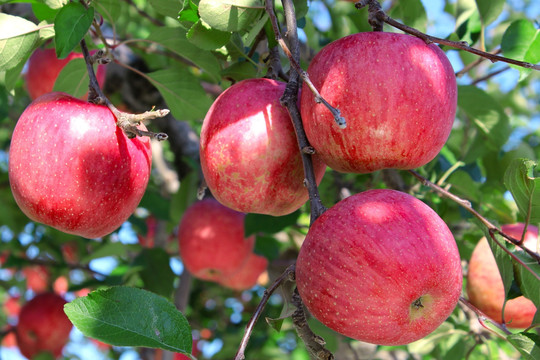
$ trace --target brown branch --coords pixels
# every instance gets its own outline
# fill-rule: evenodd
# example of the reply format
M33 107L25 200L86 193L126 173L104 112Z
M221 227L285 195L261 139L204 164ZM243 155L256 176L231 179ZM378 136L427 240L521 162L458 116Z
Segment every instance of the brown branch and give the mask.
M377 0L362 0L355 4L356 8L360 9L368 5L369 17L388 24L405 32L420 38L427 43L436 43L448 46L469 52L488 59L493 62L499 61L534 70L540 70L540 65L536 65L530 63L507 58L491 53L483 51L470 47L466 41L453 41L432 36L423 33L416 29L400 23L387 15L382 9Z
M510 67L505 67L498 70L481 77L476 79L472 81L470 85L475 85L481 82L485 81L502 73L510 69Z
M510 335L511 333L504 324L499 323L489 317L471 303L466 299L460 295L459 302L465 306L476 314L481 325L489 331L493 333L498 336L501 336L495 332L484 324L486 320L505 333L505 334Z
M488 59L481 57L474 61L465 66L465 67L456 73L456 77L460 77L474 68L486 60ZM501 53L501 49L500 48L492 51L490 53L495 55Z
M242 360L246 358L244 353L248 342L256 322L257 322L261 315L264 308L269 300L271 295L286 281L294 281L295 263L286 269L284 273L277 278L269 288L265 290L261 301L258 305L246 327L245 332L243 337L239 348L235 356L235 360Z

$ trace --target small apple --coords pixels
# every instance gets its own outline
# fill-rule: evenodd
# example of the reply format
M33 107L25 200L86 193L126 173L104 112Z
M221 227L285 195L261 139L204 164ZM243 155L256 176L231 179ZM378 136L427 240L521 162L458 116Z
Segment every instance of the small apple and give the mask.
M22 354L30 359L42 352L50 352L55 358L59 357L65 344L68 342L72 326L63 309L66 302L63 298L54 293L43 293L36 296L22 307L16 329L17 343Z
M254 246L254 237L244 238L244 214L228 208L213 199L206 199L197 202L190 206L183 215L178 231L180 255L186 268L196 277L202 279L216 281L221 278L236 273L247 259Z
M25 76L26 87L31 98L33 100L47 93L52 92L56 80L61 71L68 62L74 59L83 58L83 54L73 52L63 59L58 59L55 53L55 49L45 49L37 48L29 59L27 67L27 72ZM96 77L100 86L103 86L105 79L105 71L106 69L104 65L99 65L96 72Z
M205 117L201 132L200 156L202 169L206 182L214 197L224 205L238 211L249 213L259 213L277 216L288 214L300 208L308 199L308 193L304 185L304 176L303 165L294 128L290 117L285 107L280 104L280 99L286 87L286 83L260 78L241 81L231 86L216 99ZM316 179L320 183L326 167L317 156L313 156Z
M259 277L266 269L268 265L268 260L263 256L252 253L243 264L240 269L231 275L222 278L218 280L220 284L231 289L238 290L244 290L249 289L256 285Z
M55 92L41 96L29 105L19 119L13 132L9 154L9 178L12 192L19 207L30 219L53 227L64 232L90 238L105 236L118 228L133 212L138 205L145 191L149 179L151 167L151 155L150 140L146 137L128 138L116 124L116 118L106 106L92 104L72 97L64 93Z
M49 288L50 273L46 266L40 265L32 265L34 266L29 266L22 269L22 272L26 279L27 288L31 290L35 293L45 292Z
M16 339L15 332L10 329L12 328L9 328L1 331L6 334L2 337L1 343L1 347L11 348L12 347L16 347L17 343Z
M323 48L310 63L308 71L311 80L323 98L340 111L347 123L344 130L337 125L331 112L321 103L317 103L311 91L304 85L301 97L301 115L308 139L322 159L332 169L343 172L366 173L387 168L410 169L425 165L438 154L449 136L454 120L457 103L457 86L453 69L445 54L434 44L427 45L423 40L409 35L381 32L370 32L353 34L333 42Z
M470 302L492 319L499 322L503 321L502 313L505 297L504 285L494 257L487 240L484 236L476 245L469 262L469 267L467 279L467 292ZM504 319L508 327L513 328L526 328L530 326L537 310L533 302L523 296L519 296L506 302L504 309ZM531 250L536 251L536 243L538 240L538 228L529 224L524 240L524 245ZM524 229L525 224L521 223L504 225L500 228L503 232L517 239L521 239Z
M346 336L366 342L382 345L402 345L421 339L436 329L453 311L461 294L462 276L459 253L452 234L442 219L427 205L410 195L397 191L384 189L367 191L344 199L321 215L312 225L300 250L296 266L297 287L304 303L313 316L330 328Z
M12 317L16 317L20 313L21 307L21 297L19 296L9 296L7 300L4 302L3 307L4 311L6 315Z

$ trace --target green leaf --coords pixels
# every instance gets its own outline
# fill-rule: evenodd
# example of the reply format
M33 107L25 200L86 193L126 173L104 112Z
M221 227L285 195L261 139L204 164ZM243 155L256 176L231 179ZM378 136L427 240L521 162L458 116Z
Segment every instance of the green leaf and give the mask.
M132 266L137 267L142 267L138 274L144 283L144 288L155 293L165 297L170 298L174 289L174 283L175 276L169 264L170 257L164 249L158 248L151 248L153 249L144 248L141 252L133 261Z
M476 4L478 8L479 14L480 12L480 17L484 25L487 26L498 18L502 11L506 0L476 0Z
M39 34L37 30L37 26L33 23L20 17L0 13L0 71L8 70L17 66L28 58L34 49L36 43L39 38Z
M503 145L507 142L511 129L508 117L497 101L484 91L474 86L459 86L458 93L458 107L469 116L479 131L481 136L480 140L483 140L483 146L495 151L499 151Z
M172 17L176 18L183 5L181 0L149 0L150 5L160 14L165 16Z
M85 264L91 261L91 260L109 256L122 255L126 254L126 252L131 248L125 244L118 242L111 242L103 245L94 250L89 254L80 260L80 264Z
M153 85L158 89L165 100L174 117L184 120L190 120L203 119L212 102L200 84L198 79L185 68L177 67L172 69L161 70L148 74Z
M93 3L98 13L99 13L108 21L113 24L115 23L120 16L122 12L123 7L126 3L122 1L112 0L94 0Z
M178 15L178 20L182 22L183 21L187 22L196 23L199 19L198 10L198 6L195 4L190 0L184 0L184 2L183 6Z
M225 69L221 72L221 76L226 79L231 79L237 81L254 78L257 76L257 70L255 66L251 63L246 61L235 63Z
M53 22L59 10L58 9L54 9L44 4L39 3L35 3L33 4L32 5L32 10L37 19L41 21L47 21L51 23Z
M507 337L507 339L521 354L525 360L535 360L540 359L540 336L536 334L532 333L519 333L517 334L512 334Z
M505 291L505 297L509 294L512 284L514 277L514 269L512 259L500 246L495 243L489 234L489 231L484 227L484 232L495 258L497 265L499 271L502 279ZM495 234L497 240L504 245L506 244L506 240L502 236Z
M178 27L163 27L154 30L148 37L149 40L159 43L171 51L192 62L211 76L216 82L220 79L219 74L220 68L220 64L215 56L210 51L203 51L198 47L192 44L187 38L187 32L185 29Z
M178 311L173 304L164 298L149 291L127 287L114 287L104 290L97 290L84 297L78 298L65 305L64 310L71 322L85 335L116 346L141 346L191 354L192 344L191 328L182 313Z
M214 50L218 49L228 43L231 37L231 33L218 30L212 28L201 19L199 19L190 29L187 34L187 38L191 43L204 50Z
M238 32L246 29L255 22L264 11L264 4L259 0L201 0L199 4L199 13L201 18L212 27L221 31L234 32Z
M276 217L275 216L258 214L250 213L246 214L244 225L245 236L247 237L253 234L259 233L272 234L279 232L289 226L296 224L301 212L299 210L287 215Z
M509 164L504 176L504 183L506 187L512 195L516 203L520 213L523 218L528 219L532 223L536 223L540 222L540 179L533 176L533 172L537 165L534 161L526 159L515 159Z
M61 71L55 82L53 89L55 91L60 91L65 92L77 98L81 98L88 92L89 86L89 78L86 66L85 60L81 58L70 60Z
M69 0L39 0L42 2L50 8L53 9L59 9L61 8L69 2Z
M186 209L193 203L197 200L198 184L198 176L196 171L191 171L188 175L184 177L180 185L179 189L173 196L171 201L170 214L170 219L173 224L178 224Z
M516 264L516 268L517 272L516 279L522 294L533 302L538 310L540 307L540 281L537 279L540 278L540 264L539 264L527 254L523 251L520 250L513 253L535 273L533 274L520 264ZM537 311L532 324L536 324L540 323L540 311Z
M505 57L511 58L517 60L530 62L534 64L540 61L540 32L529 20L517 20L512 22L503 35L501 43L501 49ZM510 66L519 70L520 72L520 80L522 80L533 71L519 66L511 65Z
M426 30L427 24L427 15L424 6L420 0L409 0L405 2L398 2L391 12L391 17L401 19L403 23L404 23L423 32L427 31Z
M69 3L62 8L58 13L55 19L54 26L55 34L56 54L59 59L62 59L68 56L71 51L75 48L86 34L91 26L94 16L94 8L92 7L86 9L82 4L77 2L78 3Z

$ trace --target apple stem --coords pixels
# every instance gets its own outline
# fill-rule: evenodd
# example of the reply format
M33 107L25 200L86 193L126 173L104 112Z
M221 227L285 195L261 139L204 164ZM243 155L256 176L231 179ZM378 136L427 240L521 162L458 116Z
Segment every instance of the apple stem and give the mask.
M508 335L512 334L507 328L504 324L499 323L489 317L462 296L460 296L459 301L465 306L477 315L479 321L482 326L491 332L495 333L496 335L501 336L485 325L484 321L487 320L491 323L496 327Z
M499 61L534 70L540 70L540 65L536 65L531 63L516 60L508 58L491 53L483 51L470 47L466 41L453 41L428 35L416 29L400 23L387 15L382 9L378 1L376 0L361 0L354 4L357 9L361 9L368 6L370 24L372 24L372 20L386 23L407 33L416 36L423 40L428 44L435 43L448 46L472 53L479 56L486 58L493 62Z
M311 81L307 72L302 69L299 62L291 52L281 35L275 13L273 7L273 2L267 0L265 7L270 19L276 40L288 58L291 66L314 94L316 102L324 104L332 114L337 125L342 129L346 128L347 125L346 120L341 114L339 109L335 108L324 99ZM292 33L296 31L297 28L288 28L288 37L293 36Z
M169 114L169 110L165 109L150 111L140 114L131 114L118 110L107 98L102 91L97 80L93 67L93 63L106 63L110 61L102 59L104 52L99 50L92 56L89 52L85 39L83 38L80 43L81 48L84 56L90 80L89 85L88 101L93 103L106 105L117 119L117 124L124 132L128 138L133 138L137 136L147 136L162 141L167 139L168 135L164 133L156 133L149 131L142 130L136 127L143 121L163 117Z

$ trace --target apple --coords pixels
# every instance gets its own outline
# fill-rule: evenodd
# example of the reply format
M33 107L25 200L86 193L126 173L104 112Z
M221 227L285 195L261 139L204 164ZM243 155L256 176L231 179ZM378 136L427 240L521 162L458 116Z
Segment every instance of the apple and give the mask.
M116 124L116 118L106 106L92 104L63 93L55 92L41 96L29 105L19 119L13 132L9 154L9 178L12 192L19 207L30 219L53 227L64 232L88 238L102 237L117 229L136 209L145 191L151 171L151 151L149 137L128 138Z
M22 269L22 272L26 279L27 288L37 293L43 292L47 290L49 286L50 273L47 267L42 265L32 265L34 266L29 266Z
M487 240L484 236L478 243L475 248L470 259L467 280L467 293L470 302L492 319L498 322L503 322L502 314L505 297L504 285L494 257ZM506 302L504 310L504 320L509 328L526 328L530 326L537 310L533 302L523 296L519 296ZM533 251L536 251L536 243L538 240L538 228L529 224L524 240L524 245ZM507 234L517 239L521 239L525 224L521 223L504 225L500 229Z
M285 107L280 104L280 98L286 87L286 83L260 78L241 81L224 91L215 101L207 113L201 130L200 155L202 169L207 186L218 201L228 207L241 212L258 213L278 216L290 213L301 207L308 199L308 193L304 185L304 171L295 131L290 117ZM313 160L317 182L320 183L326 167L317 156L313 156Z
M63 59L57 59L54 48L48 49L37 48L28 60L27 71L25 77L26 86L32 101L40 96L53 91L54 84L61 71L68 62L74 59L83 58L83 54L73 52ZM105 79L105 71L106 69L104 65L99 65L96 72L96 77L100 86L103 86ZM90 53L95 53L95 50Z
M324 99L340 111L346 122L346 128L340 128L329 110L321 103L317 103L311 91L304 85L301 97L301 113L304 127L310 143L328 166L340 172L367 173L386 168L410 169L425 165L438 154L449 136L454 120L457 103L457 87L453 69L445 54L434 44L427 45L423 40L409 35L381 32L356 33L326 45L312 60L308 69L309 77Z
M7 300L4 302L3 307L5 314L10 317L15 317L19 314L21 309L20 296L9 296Z
M244 290L249 289L256 285L259 277L266 269L268 265L268 260L263 256L252 253L238 270L234 273L232 275L226 276L218 280L220 284L228 288L236 290Z
M382 345L402 345L421 339L433 331L451 314L457 303L461 292L462 276L459 253L452 234L442 219L428 206L413 196L393 190L382 189L363 192L344 199L321 215L312 225L300 250L296 266L297 287L305 305L314 317L333 330L346 336L366 342Z
M2 332L6 334L2 337L1 343L1 347L11 348L12 347L16 347L17 345L15 334L10 328L8 328L2 331Z
M63 309L66 302L63 298L56 294L47 292L38 295L24 305L20 313L19 320L16 330L17 343L22 354L30 359L42 352L50 352L55 358L59 357L65 344L68 342L72 326Z
M222 277L231 275L238 271L247 260L254 246L254 236L244 238L244 222L245 214L229 209L215 200L209 198L195 203L188 208L184 214L180 223L178 234L180 255L186 268L196 277L200 279L216 281Z

